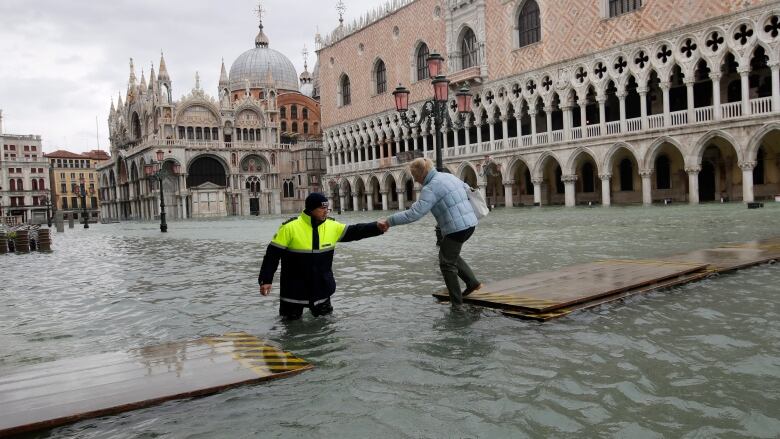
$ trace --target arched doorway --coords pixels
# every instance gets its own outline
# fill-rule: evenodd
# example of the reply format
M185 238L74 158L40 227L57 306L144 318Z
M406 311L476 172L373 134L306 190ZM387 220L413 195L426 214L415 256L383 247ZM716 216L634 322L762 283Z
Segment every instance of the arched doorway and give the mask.
M188 166L187 185L192 194L192 217L212 217L227 216L227 202L225 190L227 183L226 166L219 160L210 156L200 156L193 160Z

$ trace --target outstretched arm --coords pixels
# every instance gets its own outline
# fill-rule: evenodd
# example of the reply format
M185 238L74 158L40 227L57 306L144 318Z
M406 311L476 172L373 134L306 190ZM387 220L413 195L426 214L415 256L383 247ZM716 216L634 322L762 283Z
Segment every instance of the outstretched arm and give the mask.
M361 223L347 226L347 227L343 235L339 241L342 242L348 242L381 235L383 232L380 227L378 222L373 222L369 223Z

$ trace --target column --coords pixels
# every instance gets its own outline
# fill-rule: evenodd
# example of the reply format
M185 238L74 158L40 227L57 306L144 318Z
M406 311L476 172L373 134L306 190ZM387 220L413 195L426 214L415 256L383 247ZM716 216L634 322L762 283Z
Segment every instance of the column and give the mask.
M359 197L356 193L352 198L353 202L353 211L360 211L359 204Z
M625 133L627 131L626 122L626 112L625 99L628 94L624 91L619 91L617 95L619 102L620 124L620 129L621 133Z
M649 127L647 119L647 96L648 90L646 86L641 88L636 88L640 96L641 125L641 129L644 130L648 129Z
M489 128L489 139L491 144L493 144L495 139L495 118L489 118L487 122L488 122Z
M739 67L737 71L740 75L741 83L742 111L742 116L746 116L750 114L749 89L749 77L750 69L748 65L744 67Z
M670 127L670 105L669 98L670 82L666 81L662 81L659 85L663 93L663 113L664 127Z
M587 101L584 99L579 99L578 103L580 107L580 121L582 133L582 137L585 138L587 137L587 117L586 113L587 105Z
M714 120L720 120L722 116L721 110L720 87L721 72L711 72L709 76L712 82L713 90L712 89L713 99L713 116Z
M328 204L331 209L334 208L334 200L333 196L329 196L328 199Z
M742 162L739 166L742 170L742 174L743 202L748 203L754 201L754 195L753 172L757 162Z
M420 198L421 191L421 187L415 187L414 190L415 197L415 201L418 201Z
M505 207L513 207L513 183L509 182L511 183L504 183L504 191Z
M698 179L698 175L701 170L701 166L693 166L691 167L686 167L685 170L688 174L689 182L689 203L693 205L699 204L699 196Z
M689 125L696 122L694 103L694 83L695 81L693 77L690 78L686 76L684 82L686 86L687 98L687 121Z
M508 139L508 117L504 114L500 115L500 119L502 123L502 139ZM506 144L506 140L505 141L505 146L507 146Z
M186 219L187 218L186 214L185 203L185 196L181 196L180 199L180 210L181 214L180 218L182 219Z
M418 141L419 137L418 136L418 131L416 127L414 130L412 139L413 143L413 148L416 152L418 149Z
M516 130L518 139L522 137L522 120L521 122L522 117L518 111L518 114L515 119L516 125ZM518 140L518 144L518 146L522 146L520 141Z
M599 177L601 181L602 201L602 206L611 206L611 174L600 174Z
M398 204L398 209L400 210L404 210L406 209L405 204L405 191L401 191L403 190L397 192Z
M534 206L540 206L542 205L541 201L542 197L542 186L544 182L544 178L532 178L532 182L534 187Z
M599 105L599 115L600 135L602 136L606 134L605 106L606 98L605 96L597 96L597 101Z
M640 175L642 183L642 194L643 204L646 206L652 205L652 191L651 178L654 171L646 169L640 171Z
M427 134L427 132L426 132L422 134L423 149L424 153L428 151Z
M563 120L564 140L571 140L571 131L573 123L572 122L573 117L572 116L572 105L567 105L562 107L563 113Z
M340 197L340 201L339 210L343 211L342 212L346 211L346 197L342 195Z
M481 144L482 142L482 138L481 123L477 123L476 125L475 123L477 135L477 144Z
M575 183L578 177L575 173L575 175L562 175L561 179L564 184L565 194L565 207L574 207L576 204L576 193Z
M382 210L386 211L389 210L388 204L389 206L388 199L388 194L387 192L383 192L381 193L382 205Z
M470 128L472 124L470 119L467 119L464 125L465 135L465 145L470 145L471 143L470 132Z
M551 105L549 106L545 106L544 109L546 117L547 131L548 133L552 132L552 112L554 109ZM548 142L550 142L552 138L548 138Z
M774 63L770 65L772 80L772 111L776 112L780 111L780 64Z
M535 107L533 108L529 108L529 115L531 122L531 142L534 146L537 142L536 141L537 128L536 127L536 116L537 112Z
M373 197L373 193L368 193L367 196L367 210L369 211L373 211L374 209Z

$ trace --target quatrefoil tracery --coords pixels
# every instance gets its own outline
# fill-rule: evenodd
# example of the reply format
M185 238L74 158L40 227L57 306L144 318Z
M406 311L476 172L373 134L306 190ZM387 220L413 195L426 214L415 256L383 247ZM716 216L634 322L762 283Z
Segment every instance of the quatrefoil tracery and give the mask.
M625 68L627 67L627 63L622 56L620 56L614 65L615 70L617 70L619 74L622 74Z
M717 52L718 48L724 43L724 38L718 34L720 32L714 31L711 35L710 39L706 40L706 44L713 52Z
M691 58L691 57L696 50L697 49L697 45L696 44L692 39L688 38L680 49L681 53L683 53L687 58Z
M741 45L745 45L753 34L753 30L749 28L746 24L742 24L739 29L734 35L734 40L739 42Z
M639 66L640 69L644 68L644 66L648 63L649 59L649 58L642 49L637 55L637 58L634 60L635 64Z
M671 56L672 55L672 51L666 46L668 45L662 45L658 53L657 54L657 58L661 60L663 64L666 64L668 60Z
M580 82L578 83L583 83L587 77L587 71L582 67L580 67L575 74L576 79Z
M777 37L780 33L780 17L775 15L770 18L769 22L765 25L764 30L767 33L773 38Z
M602 79L607 69L602 62L599 62L596 66L594 70L594 74L600 79Z

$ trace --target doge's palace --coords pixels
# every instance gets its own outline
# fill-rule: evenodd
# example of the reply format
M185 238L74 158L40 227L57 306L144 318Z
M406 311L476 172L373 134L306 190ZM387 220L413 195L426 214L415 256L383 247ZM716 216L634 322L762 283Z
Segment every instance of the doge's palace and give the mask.
M466 84L474 95L474 107L462 126L445 127L441 148L446 169L482 191L493 205L603 204L770 200L780 191L780 1L688 0L683 7L675 0L574 0L563 2L536 0L396 0L350 24L342 24L321 40L319 48L321 97L328 192L343 209L395 209L410 205L419 189L405 170L403 160L416 154L434 158L436 137L429 126L404 125L395 110L391 92L398 83L410 89L410 112L419 114L423 102L433 97L424 59L434 51L446 58L445 74L450 81L451 118L455 121L454 91Z

